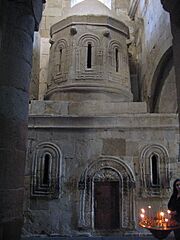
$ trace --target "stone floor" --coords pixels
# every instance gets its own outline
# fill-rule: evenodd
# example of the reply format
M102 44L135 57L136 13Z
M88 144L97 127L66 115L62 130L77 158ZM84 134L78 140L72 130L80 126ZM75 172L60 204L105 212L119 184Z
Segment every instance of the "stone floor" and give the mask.
M153 240L157 239L150 235L142 236L117 236L99 237L45 237L41 236L31 237L22 237L21 240ZM173 233L166 238L166 240L174 240L174 238Z
M46 238L36 237L32 237L30 238L22 238L22 240L86 240L88 239L82 238L78 238L74 237L70 238ZM114 238L108 238L108 240L157 240L156 238L152 237L118 237ZM164 240L175 240L175 238L173 237L169 237ZM100 238L100 240L106 240L106 238ZM94 239L96 240L96 238L92 238L92 239L90 238L89 240L94 240Z

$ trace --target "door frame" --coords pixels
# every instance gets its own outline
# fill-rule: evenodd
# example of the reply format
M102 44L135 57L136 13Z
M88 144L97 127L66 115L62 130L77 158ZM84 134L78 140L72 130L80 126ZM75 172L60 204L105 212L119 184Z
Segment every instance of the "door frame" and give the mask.
M120 181L119 188L119 194L120 194L119 198L122 199L122 204L120 207L121 210L120 215L120 225L119 229L117 229L116 233L122 233L126 231L131 231L135 230L135 190L134 192L135 186L135 177L130 167L121 159L117 157L111 156L103 156L90 163L86 169L82 173L79 180L79 185L78 183L80 201L79 202L79 215L78 228L82 230L89 231L90 233L95 232L94 225L94 181L96 181L96 178L100 180L101 179L106 178ZM108 169L111 172L114 174L104 174L104 169ZM104 234L108 233L106 231Z

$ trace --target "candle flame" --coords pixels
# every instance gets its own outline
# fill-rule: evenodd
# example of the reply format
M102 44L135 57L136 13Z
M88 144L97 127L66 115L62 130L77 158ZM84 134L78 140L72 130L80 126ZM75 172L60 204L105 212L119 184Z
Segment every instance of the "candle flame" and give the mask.
M139 220L141 224L141 226L155 227L156 226L166 230L171 226L177 226L177 224L170 216L171 211L170 210L158 211L155 213L155 217L153 217L150 213L151 206L147 206L146 208L147 212L147 216L144 208L141 209L140 214L140 218Z
M160 212L160 216L164 217L164 212Z
M145 209L143 207L141 210L142 213L145 213Z

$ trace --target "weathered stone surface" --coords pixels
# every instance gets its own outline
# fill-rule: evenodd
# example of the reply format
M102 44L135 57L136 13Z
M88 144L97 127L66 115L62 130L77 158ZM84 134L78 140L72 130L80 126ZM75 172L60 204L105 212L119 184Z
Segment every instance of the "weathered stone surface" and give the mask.
M103 147L102 154L105 155L120 156L124 156L126 152L126 144L125 139L115 139L111 138L109 139L105 139L103 142Z
M144 102L115 102L117 103L112 102L94 101L75 102L61 101L54 101L50 100L48 101L31 101L31 103L29 107L30 114L35 115L39 114L48 115L58 114L59 115L65 115L88 116L113 115L124 114L128 113L135 114L146 113L147 111L146 103Z
M108 230L99 231L95 225L96 203L95 188L96 182L103 183L107 181L119 183L120 227L113 234L131 234L143 233L138 227L139 208L151 205L154 210L162 205L165 209L170 193L170 188L174 179L180 174L178 158L179 152L179 125L177 111L175 77L177 73L173 73L172 37L169 15L163 10L160 1L130 1L120 0L112 1L112 9L116 11L118 20L113 18L109 9L105 9L111 16L87 16L80 12L79 16L70 16L62 21L62 14L67 17L66 12L70 6L70 1L63 0L59 2L55 0L49 2L45 11L41 28L40 59L39 101L31 101L29 121L29 136L25 184L25 221L23 234L27 235L36 234L73 236L92 235L109 235L113 232ZM85 68L84 61L80 62L80 57L86 61L87 57L80 49L80 39L90 34L99 42L98 53L93 64L95 74ZM119 41L125 58L123 60L129 69L122 67L118 78L112 73L107 75L113 64L113 56L109 50L108 43L114 40ZM152 159L158 157L160 177L160 187L152 188ZM132 22L127 15L127 6L131 7L129 12ZM91 40L89 37L84 45L85 49ZM48 42L50 26L50 40L51 48ZM127 90L135 95L127 95ZM60 53L67 49L62 57ZM178 48L178 37L175 44ZM129 65L129 55L132 63ZM88 14L89 9L83 10ZM50 169L47 175L48 164ZM94 82L98 83L92 88ZM62 60L62 66L58 63ZM117 87L121 87L121 92Z

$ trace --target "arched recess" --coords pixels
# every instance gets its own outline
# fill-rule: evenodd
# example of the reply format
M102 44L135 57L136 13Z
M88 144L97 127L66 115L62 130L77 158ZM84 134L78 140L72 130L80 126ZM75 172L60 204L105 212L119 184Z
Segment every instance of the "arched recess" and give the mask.
M53 69L49 69L52 71L51 73L55 81L62 81L67 80L66 77L67 71L68 73L69 61L69 48L68 43L66 39L60 39L55 43L53 47L52 54L53 55L52 60L54 63L53 65L51 62L50 67ZM51 66L52 64L52 67Z
M175 77L173 63L173 51L171 46L163 55L160 60L158 65L154 73L151 86L151 90L149 104L150 112L176 112L177 110L177 101Z
M94 203L95 198L94 193L94 187L96 182L117 182L119 187L118 192L119 196L119 200L118 204L119 212L118 226L115 231L133 230L135 225L134 220L134 197L135 179L133 174L131 170L127 164L126 164L120 159L116 157L108 156L103 156L98 159L90 164L85 170L82 174L79 182L80 200L79 227L83 229L89 229L95 231L97 230L95 226L95 213L94 209L95 209Z
M61 185L62 156L61 151L58 146L52 143L48 142L42 142L37 145L34 151L34 153L32 167L31 191L31 196L34 197L43 197L58 198L60 193Z
M79 79L87 80L89 79L94 80L92 79L102 78L103 58L103 53L101 47L101 43L99 37L93 34L84 34L78 39L76 51L76 63L75 61L76 67L76 78Z
M114 40L110 41L108 48L110 58L109 61L110 66L112 66L114 71L115 72L117 73L122 72L123 68L122 64L123 60L123 49L120 42L116 41L117 40Z
M164 146L157 144L153 144L144 147L141 152L140 159L141 184L141 190L142 196L146 197L147 196L164 196L169 193L168 192L170 186L169 173L169 155L167 150Z
M113 81L117 81L118 82L125 87L130 87L129 72L128 63L129 65L128 60L127 49L123 47L121 43L118 41L113 39L113 40L110 41L108 45L108 61L107 63L110 70L110 75L114 76L113 77ZM111 77L108 78L111 79Z

